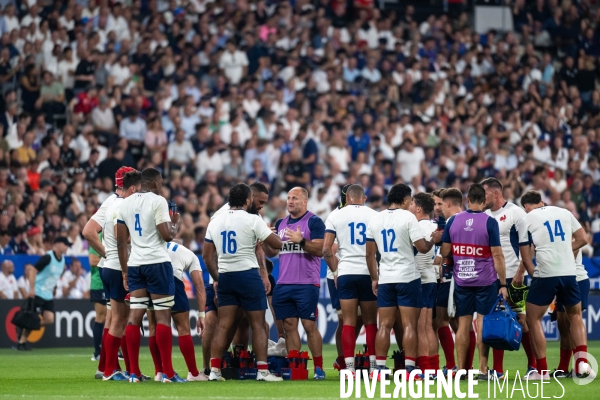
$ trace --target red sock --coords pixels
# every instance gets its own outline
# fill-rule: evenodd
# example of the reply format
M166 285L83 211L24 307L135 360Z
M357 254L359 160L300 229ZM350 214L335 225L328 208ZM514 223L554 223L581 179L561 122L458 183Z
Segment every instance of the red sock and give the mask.
M493 370L500 374L503 373L503 366L504 350L491 349L493 350Z
M195 356L195 351L193 341L191 335L184 336L180 336L178 341L180 350L184 358L189 372L194 376L198 376L199 372L197 368Z
M130 366L127 345L126 335L123 335L121 339L120 345L122 352L126 368L126 371L130 371Z
M150 336L149 339L149 347L153 361L155 369L155 376L158 372L162 373L162 361L160 356L160 352L156 341L156 336Z
M545 373L542 371L546 371L547 374L548 372L547 361L545 357L543 358L541 358L537 359L537 369L540 374L541 374Z
M426 356L426 369L435 369L434 362L434 356Z
M355 335L356 327L348 325L344 325L342 329L342 341L343 357L354 357L354 353L356 345L356 333Z
M432 364L432 368L436 370L436 371L440 369L440 367L439 354L437 354L433 356Z
M528 362L528 368L530 367L537 368L537 363L533 349L533 345L532 347L530 332L524 332L523 335L522 340L522 344L527 356Z
M580 345L582 346L577 346L573 351L573 355L575 359L575 371L576 373L580 373L579 368L579 362L583 362L587 363L588 361L584 354L577 355L577 353L581 352L583 353L587 353L587 346L585 345Z
M210 362L211 368L216 368L220 369L221 368L222 360L221 358L211 358Z
M167 378L172 378L175 374L172 365L172 334L171 327L166 325L157 324L156 329L156 338L157 344L159 349L162 362L162 372L166 374Z
M323 357L321 356L314 356L313 358L313 362L315 370L316 370L317 366L318 367L322 369L323 367Z
M375 324L370 324L365 326L366 336L366 341L368 353L371 355L375 355L375 344L377 332L377 325Z
M346 365L344 356L338 356L336 360L341 369L346 369L347 367Z
M139 357L141 341L141 336L140 327L135 325L127 325L126 329L128 356L129 354L130 369L130 374L134 374L138 377L142 376L139 366Z
M455 368L456 364L454 353L454 342L451 331L449 326L445 326L438 329L438 333L440 342L445 356L446 362L446 368L450 369Z
M572 349L560 349L560 359L559 364L557 368L557 370L565 371L566 372L568 371L572 353Z
M118 361L118 352L121 340L120 338L107 334L105 341L106 349L105 357L106 356L104 376L110 376L116 368Z
M470 331L470 343L468 353L467 355L466 366L467 369L472 369L473 365L475 350L477 346L477 340L476 335L474 331Z
M427 368L427 357L425 356L420 356L416 358L416 367L417 367L423 371Z
M100 356L99 360L98 369L100 372L104 372L105 368L105 364L106 354L105 356L106 349L106 345L105 343L109 330L108 328L104 328L103 332L101 348Z

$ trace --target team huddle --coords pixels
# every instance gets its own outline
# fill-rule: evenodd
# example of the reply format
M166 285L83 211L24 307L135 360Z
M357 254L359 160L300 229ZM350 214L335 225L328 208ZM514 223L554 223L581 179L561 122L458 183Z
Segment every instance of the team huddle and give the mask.
M555 302L561 336L560 362L553 375L567 378L572 353L576 359L573 373L583 377L593 373L586 360L587 340L581 314L587 307L589 284L579 249L587 243L584 229L568 210L544 205L539 192L526 192L521 199L523 209L502 199L502 184L492 177L469 187L467 211L463 211L463 193L454 188L412 195L410 187L396 183L387 194L389 209L378 212L365 205L365 190L359 185L345 185L339 205L324 222L307 209L308 193L301 187L288 191L286 216L271 227L257 214L268 200L269 190L258 182L251 185L239 184L231 187L227 204L214 214L208 226L202 256L211 278L205 287L198 257L176 240L180 216L160 194L163 177L152 167L141 172L125 167L116 172L117 189L89 221L90 244L99 256L98 271L108 304L96 379L138 382L153 379L139 370L142 319L147 315L150 329L149 346L155 366L154 380L163 382L222 381L222 356L231 343L248 345L250 328L259 381L282 381L268 369L267 356L272 344L284 354L302 348L298 328L302 323L314 365L313 380L325 379L322 352L322 338L316 324L322 257L328 265L327 281L332 303L338 312L339 324L336 334L337 356L333 368L355 372L354 360L357 336L364 325L371 373L386 370L392 329L404 354L406 371L440 369L439 342L445 355L444 374L472 368L476 347L479 354L479 379L503 376L503 351L493 349L493 368L488 369L489 346L482 342L482 318L491 312L501 295L517 310L523 333L522 343L527 356L527 379L550 380L541 321L549 306ZM196 289L199 311L197 328L202 337L203 371L197 369L189 322L189 306L182 278L187 270ZM188 368L187 379L181 379L172 366L172 319L177 327L179 346ZM265 314L269 307L276 323L280 342L270 344ZM268 257L280 257L277 282L271 275L272 264ZM125 370L119 364L119 348L123 354ZM525 275L531 277L530 287L525 286ZM423 374L413 374L414 379L424 379Z

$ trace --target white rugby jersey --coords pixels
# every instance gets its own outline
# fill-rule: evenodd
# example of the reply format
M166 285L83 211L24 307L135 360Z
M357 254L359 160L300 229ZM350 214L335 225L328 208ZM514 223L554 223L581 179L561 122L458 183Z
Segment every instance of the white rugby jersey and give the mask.
M215 219L215 217L216 217L222 214L226 211L230 210L230 206L228 202L227 202L218 210L211 216L211 221Z
M325 224L326 232L335 234L338 245L339 260L338 267L338 276L345 275L370 275L366 263L366 249L367 227L372 218L378 213L367 206L355 205L347 205L334 214L329 216Z
M414 214L406 210L398 209L381 211L372 218L367 228L367 240L375 242L381 255L381 259L379 267L379 283L408 283L421 277L416 265L413 243L424 238L422 230Z
M259 268L255 253L255 249L257 241L264 241L272 232L265 222L257 215L250 214L243 210L231 210L231 209L214 218L208 226L205 240L215 245L218 256L218 268L220 273L244 271L253 268Z
M129 259L128 266L132 267L169 262L171 261L166 249L166 243L158 231L157 226L162 223L171 221L169 211L167 200L163 197L150 192L138 192L128 197L122 201L121 205L117 211L117 222L125 224L129 231L132 247Z
M106 212L107 208L119 197L116 193L113 193L103 202L98 210L94 214L91 218L95 221L104 229ZM101 257L97 267L101 267L100 268L104 267L105 259ZM104 236L101 242L105 246Z
M515 204L506 202L501 208L495 211L487 210L484 212L497 220L499 227L500 239L502 251L505 259L506 273L506 278L513 278L515 275L520 264L519 243L519 239L516 227L519 221L528 214L523 209Z
M420 274L422 284L437 282L437 266L433 266L433 262L436 254L436 246L433 246L427 254L419 253L415 254L415 261ZM435 222L428 219L423 219L418 222L424 236L428 240L430 240L431 236L437 229L437 225Z
M581 249L580 249L575 259L576 271L576 280L577 282L585 280L589 278L588 274L582 261L582 253Z
M103 265L103 268L108 268L116 270L122 270L118 257L117 242L115 234L115 229L117 222L117 212L121 204L124 199L118 196L113 200L106 210L105 221L103 228L103 243L105 247L106 258Z
M544 206L531 211L518 223L517 228L520 246L531 243L535 246L536 265L533 277L540 277L571 276L576 275L575 259L572 255L572 234L581 228L580 224L568 210L553 206Z
M170 258L173 269L174 277L183 282L183 273L188 270L190 274L194 271L198 271L202 273L199 260L196 254L195 254L184 246L177 243L169 242L166 245L168 254Z

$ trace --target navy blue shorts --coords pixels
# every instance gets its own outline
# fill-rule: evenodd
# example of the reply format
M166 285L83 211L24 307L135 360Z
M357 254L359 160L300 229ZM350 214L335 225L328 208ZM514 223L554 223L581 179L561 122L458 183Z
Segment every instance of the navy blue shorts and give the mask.
M422 308L426 308L430 309L434 308L435 300L436 299L437 283L427 283L422 285Z
M163 263L151 264L142 266L128 267L128 283L130 292L141 289L146 289L149 294L160 295L175 295L175 288L172 264L168 261Z
M340 300L358 299L359 302L368 301L376 301L377 299L372 290L372 282L369 275L345 275L341 276L338 276L338 295Z
M215 295L214 288L213 284L209 284L205 286L206 296L206 301L205 312L207 313L213 311L217 311L217 306L215 303Z
M175 291L174 300L174 304L170 311L175 312L189 312L190 308L189 303L185 289L185 286L183 282L177 278L174 278Z
M101 268L100 275L104 288L105 297L107 300L112 299L123 302L128 293L124 287L122 271L108 268Z
M582 310L586 310L588 308L589 302L590 281L589 278L578 282L579 287L580 291L581 301L581 306ZM561 303L557 302L556 307L557 312L565 312L564 306Z
M447 308L448 304L450 289L451 282L444 282L439 284L438 282L435 297L435 306L438 307Z
M456 317L469 316L476 312L481 315L488 315L497 301L499 289L499 283L497 281L488 286L460 286L455 284L454 289L454 302L456 306Z
M264 284L256 267L245 271L228 272L219 274L219 280L217 289L218 301L218 307L231 306L238 306L247 311L258 311L267 309L267 299Z
M289 318L298 318L308 320L315 321L318 315L318 303L320 290L318 286L309 284L278 284L275 289L273 295L272 304L277 320L281 320Z
M273 295L274 288L276 287L276 281L274 277L270 274L268 274L268 278L270 285L271 285L270 290L267 294L267 298L268 297Z
M397 283L379 284L377 299L377 307L399 307L397 306L408 307L421 308L422 287L420 278L407 283Z
M329 290L330 298L332 306L335 310L340 310L341 308L340 302L339 300L338 291L335 285L335 280L333 279L327 279L327 285Z
M557 302L565 306L573 306L581 301L581 297L580 288L576 281L576 277L574 276L563 276L543 278L533 278L527 298L526 302L535 305L542 306L546 306L550 305L556 296Z
M106 298L106 294L104 290L105 289L91 289L90 292L90 302L105 305L107 304Z

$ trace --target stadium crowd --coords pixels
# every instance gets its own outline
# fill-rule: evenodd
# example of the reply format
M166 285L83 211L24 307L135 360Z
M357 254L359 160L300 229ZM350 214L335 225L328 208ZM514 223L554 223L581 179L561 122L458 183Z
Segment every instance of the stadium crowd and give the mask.
M457 186L465 194L470 184L494 176L504 184L504 198L514 202L528 189L540 190L546 203L567 208L581 221L589 236L588 256L600 249L600 193L600 124L600 93L596 86L600 48L597 10L590 1L518 0L512 4L515 32L476 34L466 13L452 7L453 15L432 15L420 20L410 4L401 12L380 10L370 1L333 0L257 1L122 1L91 0L2 2L0 50L0 254L44 254L57 236L68 236L72 244L67 255L86 255L89 247L80 232L95 210L113 192L115 171L122 166L158 168L165 176L163 195L178 205L183 221L177 238L199 255L210 216L225 203L229 189L234 183L260 181L267 186L271 194L262 216L271 223L284 216L287 190L300 185L310 191L309 209L324 219L337 204L341 185L358 182L365 188L370 208L382 210L390 186L403 181L416 193Z

